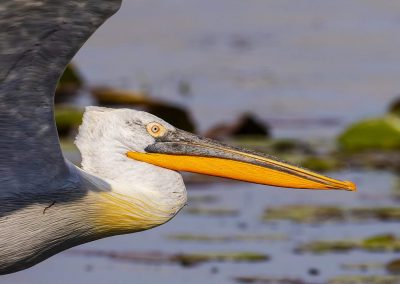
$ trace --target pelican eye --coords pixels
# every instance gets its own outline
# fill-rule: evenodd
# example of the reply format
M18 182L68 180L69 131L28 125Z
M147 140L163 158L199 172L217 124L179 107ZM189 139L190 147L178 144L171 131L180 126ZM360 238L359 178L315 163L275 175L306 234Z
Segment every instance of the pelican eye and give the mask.
M151 123L149 123L146 128L149 134L154 137L157 138L163 136L166 132L166 128L160 124L155 122Z

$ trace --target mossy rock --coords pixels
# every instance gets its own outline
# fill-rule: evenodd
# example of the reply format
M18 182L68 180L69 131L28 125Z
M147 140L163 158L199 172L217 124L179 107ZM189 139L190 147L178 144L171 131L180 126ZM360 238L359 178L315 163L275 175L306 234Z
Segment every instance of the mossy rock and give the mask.
M341 134L338 138L339 147L343 150L349 152L359 152L369 150L381 151L396 150L400 149L400 119L393 116L388 116L381 118L374 118L358 122L352 125Z
M55 104L70 102L72 97L76 96L78 94L78 90L83 86L83 80L77 69L73 64L69 64L60 78L56 89L55 100Z
M60 137L66 136L70 134L73 130L77 130L80 124L82 123L83 111L82 109L77 108L70 106L56 106L55 109L55 117L58 133Z

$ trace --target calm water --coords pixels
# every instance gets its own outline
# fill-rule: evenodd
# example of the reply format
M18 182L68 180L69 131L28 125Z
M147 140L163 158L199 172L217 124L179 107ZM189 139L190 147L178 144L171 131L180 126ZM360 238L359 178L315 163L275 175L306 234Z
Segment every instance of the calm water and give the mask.
M337 192L317 192L302 190L279 189L243 183L221 183L204 186L188 186L190 197L207 196L211 195L217 197L217 202L209 204L190 203L173 221L158 228L137 234L114 237L87 244L74 249L89 249L144 252L149 251L157 251L174 253L181 252L224 251L251 251L267 253L271 256L271 261L253 264L241 263L206 263L190 268L184 268L175 264L162 265L121 262L100 258L76 256L67 252L60 254L33 268L16 274L2 277L0 283L149 283L232 283L232 278L238 276L253 275L300 278L316 283L321 283L331 277L344 274L353 274L358 272L342 270L341 264L365 262L387 262L395 258L395 253L366 253L358 251L345 254L335 254L315 255L309 254L295 255L292 250L298 245L310 240L353 239L384 233L400 234L400 229L397 223L381 223L373 222L314 225L294 224L286 221L269 223L262 223L260 218L265 208L272 206L302 203L307 204L326 204L344 206L373 206L396 205L390 200L394 178L391 174L378 172L335 173L333 176L355 180L361 189L359 193ZM281 234L287 236L288 240L264 241L196 242L175 241L167 238L169 235L179 233L216 236L244 234L249 235L262 235ZM239 216L209 217L192 215L187 213L189 207L217 207L239 210ZM311 268L317 268L320 272L320 276L310 276L307 271ZM361 274L385 274L384 270L376 269Z
M363 0L316 1L218 0L147 0L125 1L121 11L94 35L76 57L75 61L90 85L103 84L125 88L147 88L156 97L174 101L190 108L202 131L220 121L231 121L243 111L253 111L265 121L332 118L339 123L329 127L317 124L301 127L276 123L274 135L306 138L331 137L348 123L362 117L383 113L387 105L400 91L400 2ZM178 265L157 265L117 262L108 259L83 257L64 252L29 270L0 278L0 284L22 283L231 283L233 277L251 275L297 277L319 284L332 276L357 273L341 270L340 265L344 263L371 262L386 262L394 258L393 254L386 254L355 252L348 254L296 255L292 253L295 246L305 241L325 239L357 238L388 232L400 234L398 223L329 224L318 226L292 224L287 222L262 223L260 219L265 207L295 203L361 206L396 205L390 196L395 180L393 175L383 172L346 172L333 174L337 178L354 180L359 186L359 193L286 190L242 183L221 183L198 186L188 185L189 196L215 195L219 199L216 203L201 205L236 209L241 213L233 217L205 217L187 214L187 207L169 223L150 231L100 240L80 247L104 250L129 251L193 252L206 251L237 251L246 250L264 252L272 256L271 261L257 264L206 263L192 268L183 268ZM169 240L166 236L177 233L186 233L214 235L245 234L255 235L279 233L288 236L289 240L273 241L189 242ZM180 95L176 86L183 81L191 85L191 93L186 96ZM320 276L310 276L307 272L311 267L320 270ZM382 274L386 272L378 269L364 274Z

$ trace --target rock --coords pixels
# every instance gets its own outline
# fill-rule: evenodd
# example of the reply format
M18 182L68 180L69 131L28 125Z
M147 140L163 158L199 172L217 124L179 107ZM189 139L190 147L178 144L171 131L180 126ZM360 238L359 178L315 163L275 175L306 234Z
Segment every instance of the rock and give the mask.
M341 149L347 152L359 152L368 150L373 151L381 151L396 150L400 149L400 119L394 116L387 116L382 118L375 118L361 121L352 125L343 132L338 138L338 143Z
M186 131L192 132L196 132L196 127L190 115L189 111L180 106L174 105L171 103L161 101L150 98L147 93L139 91L130 91L114 89L106 87L96 87L91 90L92 94L101 106L118 107L134 107L151 113L163 119L169 123L177 127Z
M83 86L83 80L77 69L73 64L69 64L65 70L59 81L56 89L55 98L55 104L64 103L70 103L78 93L79 89Z
M230 124L221 124L216 126L208 131L204 136L214 139L222 140L228 138L234 138L246 136L257 136L261 137L266 138L270 136L270 131L268 125L259 121L256 117L251 114L243 114L235 123L228 125Z

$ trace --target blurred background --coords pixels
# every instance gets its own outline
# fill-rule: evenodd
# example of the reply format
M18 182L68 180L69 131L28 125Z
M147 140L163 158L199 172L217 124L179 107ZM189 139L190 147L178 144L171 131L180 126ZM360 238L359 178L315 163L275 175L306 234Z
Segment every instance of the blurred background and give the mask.
M2 277L0 283L271 283L275 284L400 283L400 180L398 176L400 162L400 1L348 0L324 1L220 0L125 0L120 11L98 30L76 56L61 80L56 92L56 119L65 156L79 165L80 156L73 143L85 105L127 107L146 110L185 130L271 154L336 178L353 180L360 190L356 193L281 189L194 175L185 175L189 198L188 205L170 222L160 227L140 233L109 238L77 247L56 256L28 270Z

